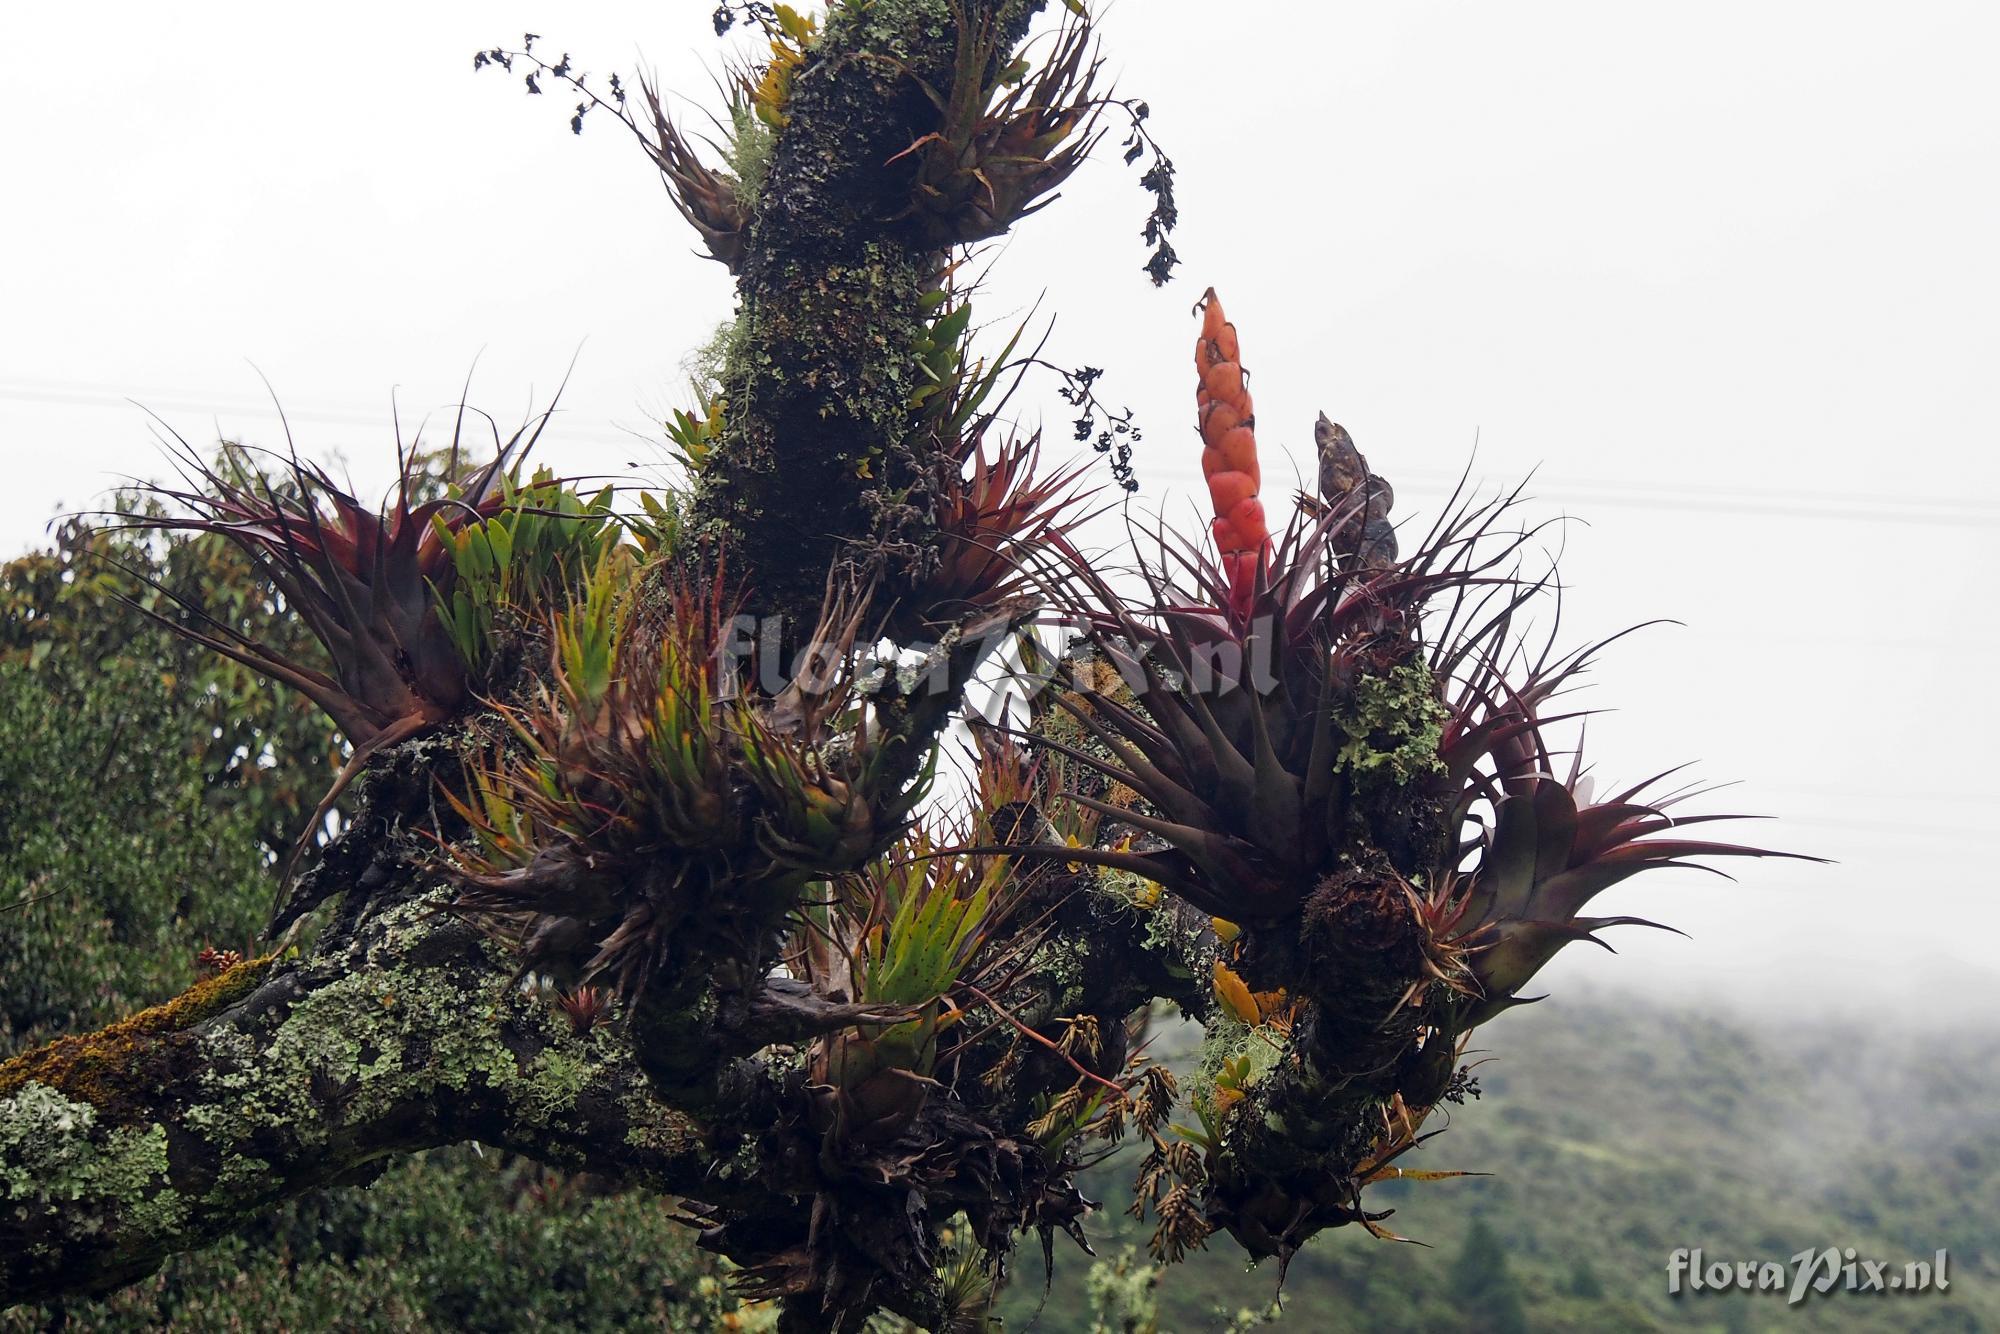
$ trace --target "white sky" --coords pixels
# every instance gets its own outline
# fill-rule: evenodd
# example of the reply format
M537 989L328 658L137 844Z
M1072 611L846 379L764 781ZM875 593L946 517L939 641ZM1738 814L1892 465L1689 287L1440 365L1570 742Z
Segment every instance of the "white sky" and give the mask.
M1612 651L1588 702L1624 710L1592 725L1599 770L1615 780L1699 758L1703 776L1743 780L1719 802L1784 817L1751 836L1841 859L1834 868L1749 863L1738 886L1688 874L1635 881L1602 902L1688 928L1695 940L1626 931L1623 960L1575 949L1555 973L1836 1008L1887 995L1939 1011L1994 997L1996 728L1990 708L2000 516L1991 374L2000 350L2000 97L1989 68L2000 12L1982 5L1684 4L1652 13L1603 4L1241 6L1124 0L1102 25L1123 91L1151 100L1154 128L1180 169L1182 278L1158 293L1138 273L1144 197L1110 152L1009 244L979 314L1016 319L1038 298L1059 315L1052 357L1106 366L1105 397L1140 411L1143 503L1194 512L1190 303L1212 282L1241 329L1267 448L1306 458L1316 410L1340 419L1399 492L1399 518L1425 509L1479 441L1478 472L1500 483L1537 466L1542 512L1579 514L1564 562L1578 637L1657 615L1684 619ZM32 6L10 12L0 136L0 552L29 547L49 516L158 461L138 398L193 438L278 438L252 362L274 383L309 454L342 448L370 488L383 479L392 389L408 422L446 406L476 356L475 401L514 421L583 353L545 457L567 470L613 470L658 457L633 431L681 397L681 361L730 311L727 275L702 259L635 149L604 119L571 139L566 101L469 68L472 51L532 29L605 74L644 59L703 107L718 54L705 3L509 3L304 8L263 4ZM1065 409L1046 385L1022 397L1065 439Z

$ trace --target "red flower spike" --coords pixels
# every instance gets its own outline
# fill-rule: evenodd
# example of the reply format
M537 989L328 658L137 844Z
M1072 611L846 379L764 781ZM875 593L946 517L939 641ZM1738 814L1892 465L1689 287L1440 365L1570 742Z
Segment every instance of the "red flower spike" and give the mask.
M1259 578L1267 571L1272 542L1259 496L1261 478L1254 433L1254 410L1240 361L1240 348L1235 326L1228 322L1213 288L1208 288L1197 308L1203 312L1203 326L1196 345L1198 424L1204 444L1202 463L1215 514L1211 529L1227 575L1230 609L1238 618L1247 615Z

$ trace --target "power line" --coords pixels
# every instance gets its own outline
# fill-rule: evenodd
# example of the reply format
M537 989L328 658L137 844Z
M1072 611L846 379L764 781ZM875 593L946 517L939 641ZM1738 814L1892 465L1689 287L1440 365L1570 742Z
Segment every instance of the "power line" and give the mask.
M1583 507L1764 515L1769 517L1978 528L2000 528L2000 503L1969 498L1678 483L1583 477L1530 485L1523 498ZM135 404L162 411L210 414L220 411L275 417L277 409L270 401L239 394L189 396L184 392L154 396L128 395L111 386L47 381L0 381L0 399L80 406L128 408ZM284 411L291 420L326 425L387 427L391 418L379 410L308 406ZM1393 479L1402 491L1427 495L1449 493L1460 481L1457 471L1421 467L1396 470ZM614 427L564 423L558 435L586 443L642 445L645 439ZM1184 467L1172 460L1154 466L1171 478L1192 477L1192 461Z
M1758 514L1791 519L1820 519L1983 528L2000 527L2000 504L1981 500L1856 492L1808 492L1751 485L1727 486L1676 485L1603 478L1544 479L1538 474L1521 492L1524 502L1663 511ZM1392 469L1391 479L1400 495L1442 497L1458 488L1459 472L1417 467ZM1156 472L1192 482L1195 464L1191 461L1169 460L1152 464ZM1490 495L1495 485L1489 479L1482 489Z
M221 395L198 398L180 394L121 393L108 388L69 386L29 387L0 383L0 399L61 405L204 415L233 414L277 418L281 409L288 420L319 425L354 426L388 429L393 419L387 411L309 405L298 407L245 395ZM564 423L559 430L563 436L591 443L613 443L636 447L649 442L631 433L614 427Z

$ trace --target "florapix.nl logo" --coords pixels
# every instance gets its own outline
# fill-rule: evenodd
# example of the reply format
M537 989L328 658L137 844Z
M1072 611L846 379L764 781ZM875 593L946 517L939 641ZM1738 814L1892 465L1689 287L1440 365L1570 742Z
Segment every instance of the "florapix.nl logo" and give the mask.
M1700 1248L1677 1248L1667 1261L1668 1294L1678 1296L1684 1292L1728 1291L1783 1292L1788 1304L1798 1304L1815 1294L1847 1293L1943 1292L1949 1289L1948 1252L1939 1248L1931 1258L1900 1261L1876 1260L1860 1256L1854 1247L1830 1247L1802 1250L1785 1260L1709 1260Z

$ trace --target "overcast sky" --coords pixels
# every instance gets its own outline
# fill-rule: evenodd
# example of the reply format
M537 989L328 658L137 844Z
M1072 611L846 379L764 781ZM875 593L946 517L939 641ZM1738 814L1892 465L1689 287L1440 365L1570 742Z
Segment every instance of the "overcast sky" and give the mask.
M1569 513L1566 616L1579 639L1658 615L1686 621L1624 642L1596 673L1592 751L1606 778L1635 778L1693 758L1706 778L1742 780L1717 802L1781 816L1756 838L1840 859L1836 867L1748 863L1736 885L1689 873L1643 878L1604 897L1608 909L1670 920L1695 939L1626 931L1623 956L1568 957L1550 974L1823 1007L1896 997L1941 1014L1994 995L1994 663L2000 522L1993 369L2000 361L2000 98L1990 72L2000 12L1987 5L1685 4L1649 11L1598 4L1215 4L1122 0L1102 24L1111 65L1179 166L1181 278L1158 292L1139 273L1144 196L1109 152L1008 244L977 314L1007 324L1036 303L1057 316L1050 356L1105 367L1104 396L1140 414L1142 505L1194 513L1190 304L1213 283L1240 327L1266 447L1306 460L1316 410L1342 421L1420 519L1468 458L1496 485L1535 469L1539 513ZM698 116L720 55L704 2L518 4L37 5L9 13L10 73L0 84L0 459L0 551L36 544L50 515L158 462L142 402L192 438L279 439L255 365L274 385L308 454L342 450L371 489L385 479L392 393L409 425L452 402L475 357L474 400L508 421L544 400L582 349L546 457L573 472L658 460L650 420L684 398L683 360L731 310L727 275L701 258L642 159L607 120L571 138L567 101L470 68L472 51L533 29L588 70L652 66ZM1064 437L1065 409L1045 383L1019 399Z

